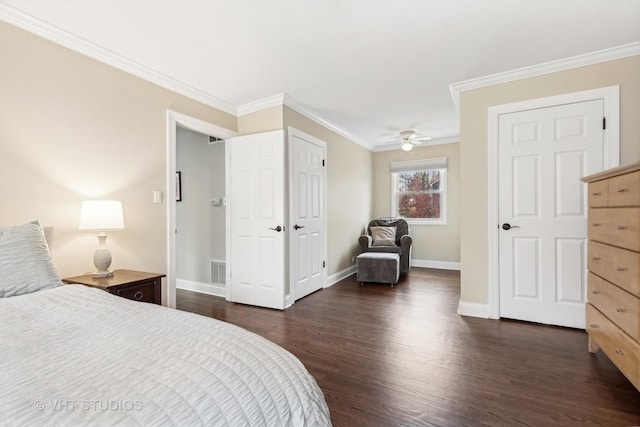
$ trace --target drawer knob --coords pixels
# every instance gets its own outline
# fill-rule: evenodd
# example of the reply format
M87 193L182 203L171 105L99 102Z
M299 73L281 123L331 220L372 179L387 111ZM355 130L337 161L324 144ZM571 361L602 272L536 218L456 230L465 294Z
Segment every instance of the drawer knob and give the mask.
M626 228L623 226L619 225L615 227L617 228L615 229L619 230L623 230Z
M617 349L616 347L615 352L620 355L624 355L624 351L618 348Z
M625 268L620 266L616 268L616 271L621 272L625 271Z
M624 308L618 307L617 309L616 307L616 312L620 313L624 313L626 310Z
M622 193L628 191L628 189L622 188L618 188L617 191L618 193Z
M137 291L134 295L134 299L138 301L142 299L144 295L142 291Z

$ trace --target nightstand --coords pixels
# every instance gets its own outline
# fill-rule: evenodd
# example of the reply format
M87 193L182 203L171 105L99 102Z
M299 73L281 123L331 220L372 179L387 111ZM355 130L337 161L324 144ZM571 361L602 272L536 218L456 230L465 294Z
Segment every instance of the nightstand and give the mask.
M152 303L157 304L161 304L161 278L167 275L161 274L122 269L114 271L113 277L99 278L93 278L91 274L67 278L61 280L67 284L79 284L102 289L116 295L132 300Z

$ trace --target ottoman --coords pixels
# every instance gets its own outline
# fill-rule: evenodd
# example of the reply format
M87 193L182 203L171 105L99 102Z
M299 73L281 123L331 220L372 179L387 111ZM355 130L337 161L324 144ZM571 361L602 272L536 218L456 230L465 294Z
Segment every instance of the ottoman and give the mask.
M399 280L399 265L400 257L398 253L375 252L365 252L357 256L356 260L357 280L360 282L390 283L392 287Z

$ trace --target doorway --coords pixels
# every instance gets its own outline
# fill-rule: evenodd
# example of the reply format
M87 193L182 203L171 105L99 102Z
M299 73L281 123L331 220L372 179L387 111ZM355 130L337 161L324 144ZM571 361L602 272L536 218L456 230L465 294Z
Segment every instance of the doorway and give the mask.
M618 86L493 107L489 109L489 196L491 201L489 216L489 310L491 318L504 317L579 328L584 327L584 313L586 261L586 188L578 179L582 176L618 165ZM608 127L603 130L604 116Z
M214 136L220 139L226 139L238 135L234 131L167 109L167 180L166 184L167 226L167 285L163 292L163 304L175 309L176 301L177 257L177 235L178 231L177 216L178 191L177 168L177 137L178 127L202 134ZM225 181L225 194L228 194L228 186ZM228 235L225 235L225 241L228 241ZM227 277L224 283L229 283ZM226 254L225 259L228 259L228 254Z

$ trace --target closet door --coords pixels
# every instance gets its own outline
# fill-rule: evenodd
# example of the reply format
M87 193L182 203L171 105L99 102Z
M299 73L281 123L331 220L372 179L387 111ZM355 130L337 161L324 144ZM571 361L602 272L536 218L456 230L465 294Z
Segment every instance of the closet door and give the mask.
M230 301L277 309L284 309L285 297L285 270L284 257L285 253L284 178L284 132L280 130L228 139L230 192L228 196L230 221L230 292Z

